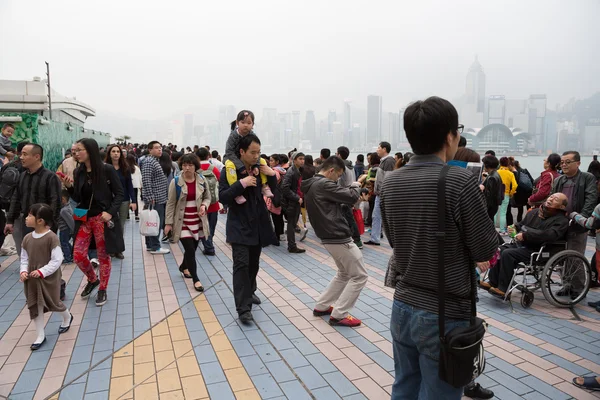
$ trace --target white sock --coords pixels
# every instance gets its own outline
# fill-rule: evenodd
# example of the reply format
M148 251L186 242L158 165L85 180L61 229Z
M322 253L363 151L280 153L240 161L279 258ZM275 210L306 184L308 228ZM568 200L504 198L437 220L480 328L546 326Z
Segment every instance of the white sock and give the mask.
M63 320L61 327L66 327L70 326L71 316L69 309L67 309L59 314L61 315L61 316Z
M43 306L39 305L38 306L38 315L33 321L36 329L37 335L37 337L33 344L38 344L42 342L43 341L45 337L44 326L44 321Z

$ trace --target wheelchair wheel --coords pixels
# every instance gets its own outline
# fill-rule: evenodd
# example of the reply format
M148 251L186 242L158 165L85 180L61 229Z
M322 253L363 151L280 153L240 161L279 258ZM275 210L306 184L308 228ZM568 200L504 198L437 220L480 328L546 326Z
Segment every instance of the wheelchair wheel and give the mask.
M549 303L557 307L570 307L578 303L587 295L591 282L591 269L588 261L583 255L573 250L565 250L558 253L549 259L544 268L542 275L542 291L545 298ZM561 290L573 288L573 282L575 277L583 283L577 296L573 298L569 295L562 295Z
M530 307L533 303L534 299L534 294L532 291L528 290L524 290L522 293L521 302L521 306L526 309Z

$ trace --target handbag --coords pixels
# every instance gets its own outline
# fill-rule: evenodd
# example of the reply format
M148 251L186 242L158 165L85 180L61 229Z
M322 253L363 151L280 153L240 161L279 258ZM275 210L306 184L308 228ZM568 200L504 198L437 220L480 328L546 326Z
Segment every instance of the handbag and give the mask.
M160 232L160 220L159 215L157 211L151 208L142 210L139 214L140 218L140 234L143 236L158 236Z
M88 209L79 208L75 208L73 211L73 215L74 221L78 221L85 222L87 221L87 215L91 207L92 202L93 200L94 194L92 191L92 194L88 208Z
M364 221L362 214L362 211L359 209L353 208L352 213L353 211L353 216L357 225L358 231L360 235L364 234L365 230Z
M125 251L125 246L121 224L119 220L119 216L118 214L110 220L113 222L111 229L109 222L104 222L104 230L105 246L107 254L112 254L121 253Z
M485 365L485 357L483 345L483 338L487 329L487 323L476 315L475 283L474 266L470 268L471 296L471 310L470 325L466 327L457 327L445 334L445 274L444 261L445 239L445 210L446 206L445 191L445 180L450 167L446 165L442 169L439 177L437 194L438 200L438 231L436 235L438 239L438 282L439 300L438 305L439 316L438 320L440 345L439 362L439 378L456 388L463 387L472 381L484 371Z

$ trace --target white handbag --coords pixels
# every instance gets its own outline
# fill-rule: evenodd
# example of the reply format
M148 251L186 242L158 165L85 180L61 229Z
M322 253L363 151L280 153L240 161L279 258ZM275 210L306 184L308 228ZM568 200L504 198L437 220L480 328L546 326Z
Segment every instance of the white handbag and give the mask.
M140 234L143 236L158 236L160 232L160 220L159 215L157 211L153 209L145 209L140 212Z

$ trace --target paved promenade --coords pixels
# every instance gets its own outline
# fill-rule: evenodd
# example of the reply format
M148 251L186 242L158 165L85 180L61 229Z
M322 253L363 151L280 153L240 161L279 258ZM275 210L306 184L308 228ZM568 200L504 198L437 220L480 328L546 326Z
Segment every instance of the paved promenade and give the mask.
M287 399L389 399L394 369L389 329L393 291L383 286L385 270L392 249L386 245L376 248L365 246L364 255L370 277L352 315L363 320L363 326L357 329L330 327L324 318L312 317L314 300L336 272L334 263L311 231L303 245L307 250L305 254L289 255L284 247L268 247L263 252L258 280L259 296L264 303L253 311L256 324L250 327L238 324L233 300L231 252L224 239L225 216L221 216L216 237L217 256L208 258L198 251L199 276L206 290L203 295L194 291L191 280L184 280L176 269L183 256L179 245L171 244L172 254L154 257L145 250L136 224L129 222L126 227L127 250L123 261L114 259L108 291L108 303L102 307L95 307L95 295L84 301L79 296L87 280L73 264L64 267L63 277L67 283L67 303L75 318L69 333L57 336L60 317L47 315L47 341L39 351L31 352L29 346L36 337L25 306L22 284L18 282L18 264L16 256L0 258L0 398L21 399ZM484 386L493 389L498 399L595 399L600 397L574 387L570 382L574 375L600 373L600 313L584 305L576 307L582 321L575 320L571 311L550 307L539 291L531 310L522 309L515 295L513 309L480 291L479 312L491 325L486 341L488 364L484 375L477 380ZM586 300L600 300L600 292L592 291ZM588 251L594 250L589 240Z

